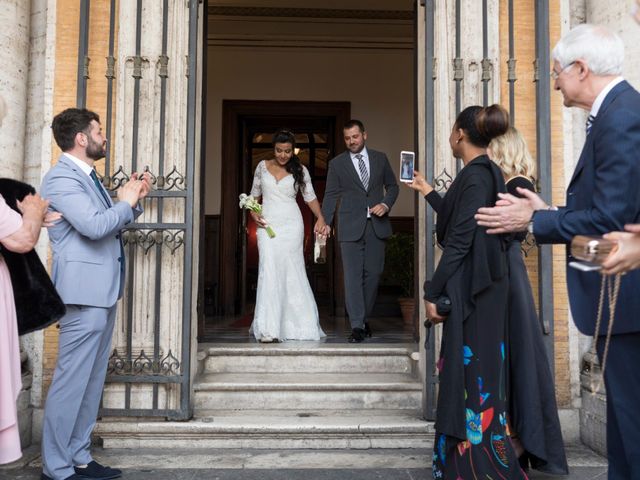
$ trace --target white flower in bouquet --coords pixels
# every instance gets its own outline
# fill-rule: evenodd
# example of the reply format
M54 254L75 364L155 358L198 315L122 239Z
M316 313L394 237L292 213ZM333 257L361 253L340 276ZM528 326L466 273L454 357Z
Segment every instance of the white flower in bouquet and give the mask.
M257 202L255 198L242 192L239 197L239 208L249 210L260 215L262 214L262 205ZM269 238L274 238L276 235L271 226L267 225L266 224L265 228Z

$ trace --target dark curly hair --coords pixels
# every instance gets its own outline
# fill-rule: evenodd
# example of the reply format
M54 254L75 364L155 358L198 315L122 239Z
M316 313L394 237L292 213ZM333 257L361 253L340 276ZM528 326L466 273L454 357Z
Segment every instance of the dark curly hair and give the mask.
M55 115L52 122L52 129L54 138L57 144L63 152L73 149L75 142L75 135L80 132L89 133L92 120L100 123L99 115L94 112L84 108L80 109L76 108L69 108Z
M503 135L509 129L509 114L502 106L495 104L487 107L477 106L471 106L464 109L458 116L455 123L456 127L465 131L470 142L477 147L486 148L493 138Z
M291 131L284 129L280 129L273 135L273 144L274 148L277 143L290 143L294 150L292 156L289 161L285 166L287 172L293 175L294 181L294 185L298 190L303 191L305 187L304 180L304 174L302 165L299 158L295 153L295 136Z

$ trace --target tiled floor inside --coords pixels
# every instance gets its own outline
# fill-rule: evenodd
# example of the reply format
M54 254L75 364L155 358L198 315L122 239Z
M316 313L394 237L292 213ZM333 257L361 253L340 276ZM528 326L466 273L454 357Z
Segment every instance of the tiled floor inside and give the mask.
M253 313L250 308L247 314L234 316L207 316L205 322L205 333L199 337L199 342L234 343L252 343L257 341L249 331L253 318ZM372 317L369 322L373 334L371 338L366 339L365 343L411 343L416 341L413 325L406 325L400 316ZM346 343L351 330L348 318L328 315L326 308L319 307L321 325L327 336L321 341L334 344Z

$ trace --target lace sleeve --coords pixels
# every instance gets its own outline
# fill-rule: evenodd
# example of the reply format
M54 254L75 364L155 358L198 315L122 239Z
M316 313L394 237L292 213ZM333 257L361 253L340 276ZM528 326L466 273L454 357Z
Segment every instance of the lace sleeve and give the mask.
M302 166L303 172L304 188L302 192L304 201L308 203L316 199L315 193L308 170L305 166Z
M262 196L262 186L261 186L263 170L265 168L264 161L261 161L256 168L254 175L252 187L250 193L251 197L258 198Z

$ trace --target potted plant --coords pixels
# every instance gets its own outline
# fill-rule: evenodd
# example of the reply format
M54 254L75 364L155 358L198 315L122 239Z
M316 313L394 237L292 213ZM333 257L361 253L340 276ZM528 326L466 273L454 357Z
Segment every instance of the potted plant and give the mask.
M401 295L398 299L404 322L409 325L413 324L413 319L415 306L414 289L414 235L407 233L399 232L391 235L387 240L385 250L385 260L386 266L385 270L388 282L401 288Z

